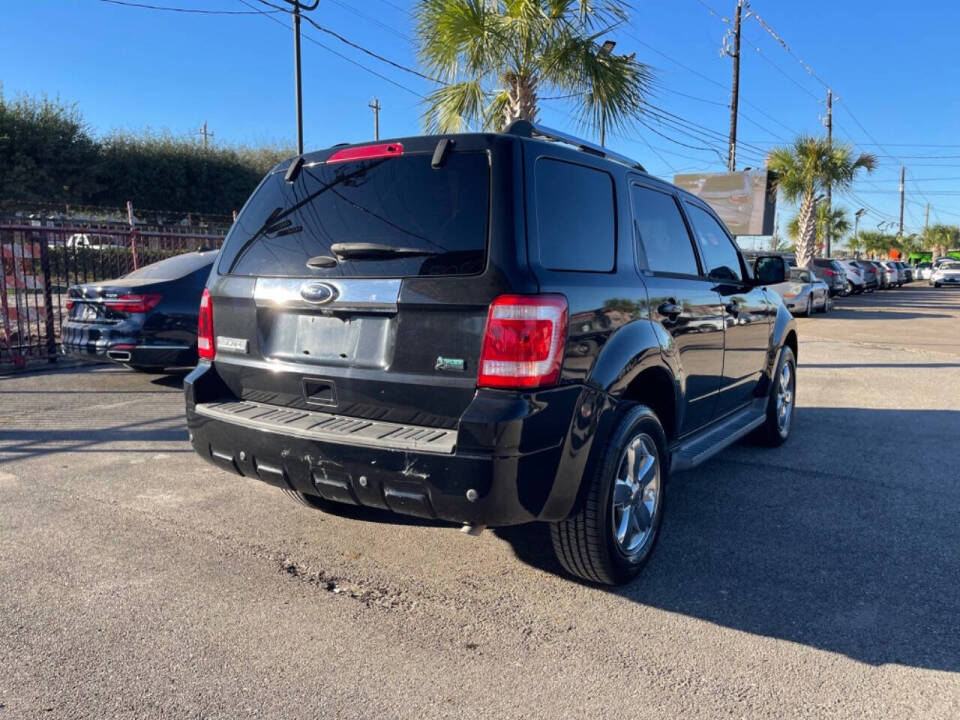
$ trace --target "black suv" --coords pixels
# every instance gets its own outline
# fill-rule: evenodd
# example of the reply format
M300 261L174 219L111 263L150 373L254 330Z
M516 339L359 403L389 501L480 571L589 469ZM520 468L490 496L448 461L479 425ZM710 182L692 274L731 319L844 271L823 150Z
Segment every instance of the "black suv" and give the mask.
M345 502L460 523L470 529L542 521L551 523L554 549L566 570L592 582L615 584L631 579L646 561L658 537L669 473L695 466L752 431L772 446L788 438L794 407L797 336L792 316L765 286L785 280L782 257L760 257L749 267L716 214L699 199L646 174L640 165L576 138L519 121L504 133L420 137L333 148L295 158L270 171L241 211L212 270L200 308L199 364L185 382L188 427L195 451L222 468L276 485L301 502L319 508Z

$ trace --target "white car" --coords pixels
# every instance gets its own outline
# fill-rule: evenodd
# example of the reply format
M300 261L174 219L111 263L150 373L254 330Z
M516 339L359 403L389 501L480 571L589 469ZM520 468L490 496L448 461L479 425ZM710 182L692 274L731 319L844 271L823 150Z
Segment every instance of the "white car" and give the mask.
M854 259L846 258L836 260L845 272L846 278L846 294L860 294L864 292L866 284L863 267Z
M940 263L932 273L928 282L931 285L938 288L945 285L951 285L960 286L960 261L954 260Z
M69 249L84 249L91 250L114 249L121 248L125 246L124 242L119 238L111 235L80 233L74 233L66 239L64 246Z

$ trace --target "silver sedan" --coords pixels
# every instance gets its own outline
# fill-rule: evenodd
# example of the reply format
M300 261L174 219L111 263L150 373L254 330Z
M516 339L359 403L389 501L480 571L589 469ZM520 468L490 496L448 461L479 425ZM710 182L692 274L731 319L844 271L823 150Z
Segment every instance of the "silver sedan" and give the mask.
M787 308L795 315L811 316L814 311L827 313L829 309L829 289L826 283L819 279L814 272L806 268L790 268L790 278L786 282L769 286L772 290L776 291L782 298Z

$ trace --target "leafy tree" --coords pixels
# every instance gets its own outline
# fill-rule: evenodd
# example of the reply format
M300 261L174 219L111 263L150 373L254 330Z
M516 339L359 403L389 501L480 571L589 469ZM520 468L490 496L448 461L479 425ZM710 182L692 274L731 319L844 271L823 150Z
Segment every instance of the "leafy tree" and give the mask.
M864 252L875 258L880 258L888 256L891 249L899 249L899 241L896 236L878 231L872 231L869 230L860 232L860 239Z
M77 107L44 97L25 96L10 101L0 93L0 210L11 212L40 204L96 205L122 208L129 199L136 207L180 213L223 214L239 209L267 171L294 151L281 147L212 146L205 149L196 139L176 137L167 133L114 134L102 139L92 137Z
M97 163L98 148L75 106L45 97L33 98L26 95L10 101L0 93L0 208L11 209L18 203L45 202L78 202L88 197L95 189L95 182L88 170Z
M820 196L828 185L841 190L851 186L859 170L872 171L876 165L876 158L868 153L855 157L851 146L832 144L825 139L801 135L789 146L775 148L768 156L768 167L777 174L777 186L787 200L799 203L797 238L797 261L800 266L807 266L814 256L816 248L816 206Z
M461 132L471 126L500 130L515 119L536 120L541 93L569 98L579 123L586 128L624 129L643 113L642 106L652 82L652 70L629 55L612 54L599 43L607 31L626 21L628 4L623 0L420 0L415 10L419 57L426 71L446 83L428 96L423 117L428 132Z
M932 252L932 259L946 255L949 250L956 248L960 245L960 230L957 226L942 224L936 224L927 228L924 234L922 242L924 246Z

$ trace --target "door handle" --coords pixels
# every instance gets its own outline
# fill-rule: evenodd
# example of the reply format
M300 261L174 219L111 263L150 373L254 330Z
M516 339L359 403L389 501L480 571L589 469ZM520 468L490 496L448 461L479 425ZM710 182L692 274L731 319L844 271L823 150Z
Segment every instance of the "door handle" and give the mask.
M665 316L674 321L682 312L682 308L677 305L675 301L671 299L662 303L658 306L657 311L660 315Z

